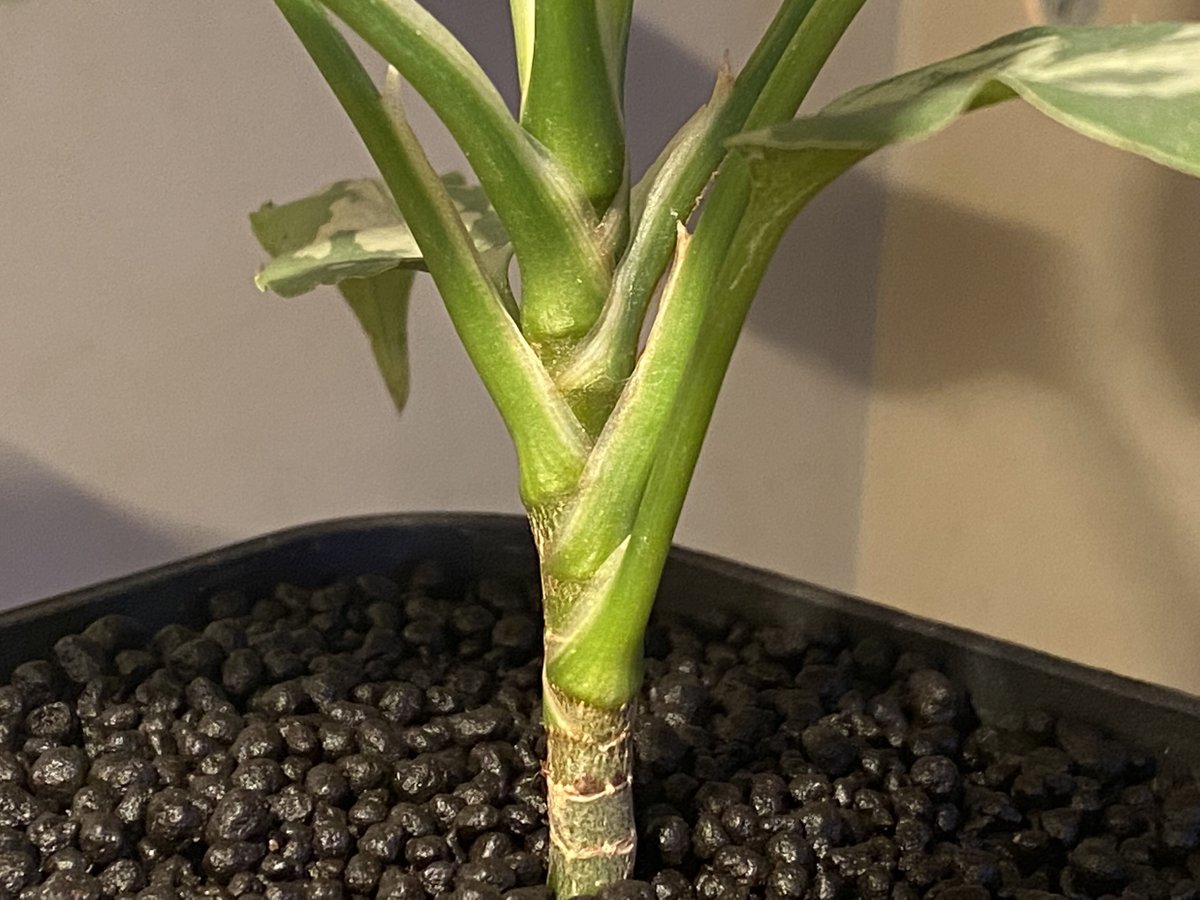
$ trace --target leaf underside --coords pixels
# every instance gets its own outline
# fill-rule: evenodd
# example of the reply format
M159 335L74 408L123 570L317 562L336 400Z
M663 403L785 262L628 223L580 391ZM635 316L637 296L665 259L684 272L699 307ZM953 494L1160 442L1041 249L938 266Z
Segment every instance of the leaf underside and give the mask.
M733 138L730 146L747 155L760 197L773 196L772 205L783 213L794 213L807 197L814 169L821 171L822 184L884 145L929 137L972 109L1017 97L1057 121L1089 137L1192 175L1200 175L1200 24L1166 23L1095 28L1034 28L1009 35L976 50L848 93L812 116Z
M337 285L370 341L373 355L395 406L402 411L409 393L407 318L410 292L416 270L424 268L423 256L386 186L374 179L339 181L308 197L280 205L268 203L250 216L253 232L272 258L254 279L258 287L286 297L298 296L322 285ZM467 185L460 175L451 174L443 179L473 242L497 278L502 277L510 254L508 239L480 187Z
M407 332L407 315L411 286L416 273L412 269L394 268L371 277L346 279L339 283L338 287L368 337L375 360L391 397L398 411L403 410L408 397L410 383Z

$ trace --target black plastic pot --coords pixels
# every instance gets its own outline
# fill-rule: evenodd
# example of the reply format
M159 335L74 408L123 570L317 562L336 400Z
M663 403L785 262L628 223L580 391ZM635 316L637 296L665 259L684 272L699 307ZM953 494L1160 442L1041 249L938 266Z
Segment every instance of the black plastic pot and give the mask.
M1093 723L1136 748L1153 753L1167 769L1200 773L1200 698L1093 669L965 630L924 620L901 612L705 554L677 548L673 553L663 580L660 603L667 609L724 607L752 619L819 629L834 624L854 640L881 635L904 649L920 651L937 660L971 693L975 707L984 717L1039 710ZM282 579L315 585L339 576L395 571L419 560L434 558L468 577L476 573L514 575L532 572L537 562L525 521L512 515L419 514L343 519L283 531L0 614L0 674L5 676L21 661L48 655L59 636L80 630L102 614L119 613L134 616L153 629L171 622L189 623L203 618L201 598L224 588L267 589Z

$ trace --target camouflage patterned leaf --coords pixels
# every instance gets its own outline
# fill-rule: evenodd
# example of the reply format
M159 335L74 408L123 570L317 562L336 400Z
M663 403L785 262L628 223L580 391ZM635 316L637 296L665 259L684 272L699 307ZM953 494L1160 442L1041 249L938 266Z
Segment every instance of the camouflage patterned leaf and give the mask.
M408 227L386 187L374 178L338 182L311 196L281 205L268 203L251 215L251 227L259 241L273 258L256 276L255 283L262 290L271 290L284 297L295 297L321 285L336 284L347 278L365 278L396 268L424 269L423 257ZM508 238L480 186L467 185L461 175L451 174L442 178L480 254L508 256Z

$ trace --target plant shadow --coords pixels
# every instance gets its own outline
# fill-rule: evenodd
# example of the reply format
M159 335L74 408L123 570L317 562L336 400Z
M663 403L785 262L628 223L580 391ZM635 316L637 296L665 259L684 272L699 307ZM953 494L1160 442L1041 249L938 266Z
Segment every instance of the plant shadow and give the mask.
M1179 604L1200 585L1200 564L1185 503L1168 489L1172 461L1129 408L1127 384L1116 381L1110 366L1120 360L1104 315L1152 323L1130 333L1131 346L1159 367L1175 396L1187 397L1181 429L1200 426L1200 261L1192 251L1194 236L1183 223L1200 221L1200 192L1179 189L1177 174L1163 170L1165 193L1150 290L1098 315L1078 307L1087 261L1055 237L1011 225L915 193L893 190L888 199L888 229L912 255L912 261L892 252L888 266L914 265L917 258L926 262L919 274L890 272L878 328L888 339L877 348L871 389L885 397L929 397L975 381L1008 386L1072 416L1062 427L1075 430L1088 455L1085 464L1091 487L1078 493L1103 553L1143 584L1155 586L1143 599L1154 608L1130 609L1130 629L1153 629L1167 622L1200 624L1200 614ZM945 407L947 414L971 415L969 396L959 394L962 408ZM1148 310L1121 311L1120 306L1148 303ZM1156 407L1164 414L1178 414L1179 405ZM938 248L932 265L929 248Z
M221 542L219 536L141 517L100 496L10 444L0 441L0 608L10 608L62 592L155 565Z
M1178 386L1186 393L1193 412L1200 418L1200 255L1196 251L1200 232L1200 192L1194 179L1165 169L1155 169L1155 175L1162 213L1160 220L1162 226L1155 237L1157 252L1155 295L1152 299L1157 316L1158 335L1178 377Z
M801 212L784 237L768 271L747 320L747 328L757 336L796 355L815 360L842 379L867 391L871 382L876 303L881 266L888 193L884 184L868 172L852 170L834 183Z

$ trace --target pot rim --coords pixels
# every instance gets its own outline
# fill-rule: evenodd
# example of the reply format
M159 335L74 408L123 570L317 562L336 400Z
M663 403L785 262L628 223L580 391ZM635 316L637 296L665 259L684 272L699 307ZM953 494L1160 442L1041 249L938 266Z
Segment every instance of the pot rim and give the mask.
M760 620L789 621L788 604L804 603L804 625L835 625L857 641L870 634L889 638L934 656L949 674L967 686L977 709L984 713L1027 712L1043 708L1057 715L1095 721L1122 738L1200 771L1200 697L1067 659L966 628L935 621L892 607L698 550L674 546L665 571L658 610L680 612L683 597L695 591L722 597L718 605ZM520 561L525 568L536 564L527 519L517 513L407 512L338 517L284 528L0 612L0 629L59 627L65 634L93 604L133 593L143 600L160 585L178 588L162 595L163 605L155 611L173 622L194 606L197 595L237 583L239 574L253 574L255 561L311 558L351 547L357 536L363 548L386 532L408 532L410 538L423 534L440 548L455 546L465 562L477 572L494 563ZM230 575L204 578L218 571Z

